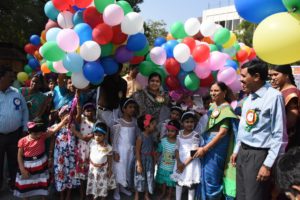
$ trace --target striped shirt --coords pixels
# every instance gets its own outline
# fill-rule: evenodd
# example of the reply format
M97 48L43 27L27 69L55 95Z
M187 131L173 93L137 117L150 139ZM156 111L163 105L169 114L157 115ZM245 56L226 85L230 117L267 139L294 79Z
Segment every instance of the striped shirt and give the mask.
M0 92L0 133L4 134L13 132L17 130L19 128L23 126L23 130L27 132L27 124L29 116L28 110L26 102L24 98L15 88L11 87L9 87L5 92L1 91Z
M169 142L167 138L168 137L166 137L162 139L161 142L158 147L158 152L162 154L161 159L159 167L167 171L173 171L174 166L175 162L175 154L176 142L172 143Z

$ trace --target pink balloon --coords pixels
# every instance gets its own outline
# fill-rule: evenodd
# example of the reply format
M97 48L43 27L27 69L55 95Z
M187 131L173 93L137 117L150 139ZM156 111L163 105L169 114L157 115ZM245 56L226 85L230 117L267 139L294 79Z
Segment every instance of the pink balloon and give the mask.
M237 76L236 72L233 68L229 67L226 67L222 69L218 72L217 76L217 80L221 82L223 82L228 85L229 85L235 81Z
M108 25L113 26L117 25L121 23L124 17L124 13L123 9L119 6L115 4L109 4L104 10L103 14L103 18L104 22Z
M153 62L158 65L163 65L165 62L167 58L166 51L165 52L164 48L160 47L153 47L155 48L151 49L150 53L150 57Z
M240 75L237 75L235 80L230 84L228 85L232 90L235 94L236 93L240 91L241 89L242 91L242 88L240 80Z
M67 73L68 71L64 68L63 63L62 61L57 61L59 62L53 62L53 68L59 73Z
M197 76L201 79L205 79L206 78L210 75L211 71L210 69L210 65L209 61L204 61L206 62L198 63L197 63L195 68L194 71Z
M57 24L58 23L49 19L45 26L45 32L47 32L50 28L59 27L59 25Z
M148 85L148 77L146 77L142 75L139 73L138 73L136 77L136 81L144 88Z
M218 51L213 51L215 52L211 52L209 60L210 62L210 68L212 71L216 71L221 69L225 64L227 59L228 59L228 55L220 52Z
M57 41L58 46L63 50L67 52L74 52L79 46L79 38L76 32L72 29L62 29L58 34L56 39Z
M205 96L209 94L209 88L207 87L200 87L195 93L200 95L201 97Z

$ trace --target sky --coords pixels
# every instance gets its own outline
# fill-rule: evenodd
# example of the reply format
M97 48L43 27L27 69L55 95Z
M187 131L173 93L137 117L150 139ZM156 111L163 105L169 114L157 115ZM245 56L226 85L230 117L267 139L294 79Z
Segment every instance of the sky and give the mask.
M202 10L224 6L233 5L233 0L144 0L143 4L139 4L141 11L140 13L143 17L145 21L152 20L156 21L157 20L163 20L167 25L166 27L168 31L172 24L177 21L185 22L188 19L192 17L202 17Z

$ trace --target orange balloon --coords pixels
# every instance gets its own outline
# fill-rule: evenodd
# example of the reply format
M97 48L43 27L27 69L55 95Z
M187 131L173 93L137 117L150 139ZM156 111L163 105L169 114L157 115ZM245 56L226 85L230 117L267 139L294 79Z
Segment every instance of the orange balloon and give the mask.
M44 29L41 33L41 40L42 38L45 42L46 40L46 31Z
M51 73L51 72L46 63L43 63L41 66L41 70L44 74Z
M205 42L209 44L214 44L214 41L209 37L205 37L200 41Z
M40 54L38 50L37 49L34 53L34 57L38 59L38 60L42 60L43 58Z
M169 33L168 34L166 38L168 40L174 40L175 38L171 35L173 34Z
M242 46L241 49L246 51L248 55L249 56L251 52L251 48L245 45L246 46Z

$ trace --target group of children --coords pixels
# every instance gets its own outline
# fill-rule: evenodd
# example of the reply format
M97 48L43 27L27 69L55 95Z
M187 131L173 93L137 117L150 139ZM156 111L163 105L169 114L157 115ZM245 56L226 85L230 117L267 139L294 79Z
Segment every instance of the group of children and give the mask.
M50 127L46 128L41 120L36 119L28 123L29 135L21 139L18 144L18 160L20 171L17 175L14 195L26 199L32 196L41 195L45 197L48 195L48 187L53 173L55 189L60 193L60 199L71 199L71 189L80 188L81 199L84 199L86 195L95 199L108 197L108 190L114 190L113 199L121 199L120 192L130 196L135 192L134 199L139 200L140 193L144 193L144 199L149 200L154 191L155 182L162 185L161 198L166 199L173 199L173 192L176 187L176 200L181 199L183 187L188 187L188 200L194 199L194 186L200 183L200 160L194 157L195 150L202 142L201 135L195 129L197 120L194 112L190 111L183 113L181 107L175 106L171 107L170 119L161 124L161 128L157 144L156 134L158 121L152 115L148 114L135 118L137 106L136 102L132 98L121 99L120 108L122 115L112 127L108 127L104 122L96 121L95 116L95 107L92 103L84 104L83 109L83 114L78 120L74 120L73 114L68 106L63 106L59 111L60 122ZM54 141L47 153L45 139L52 136ZM157 163L157 170L154 169Z

